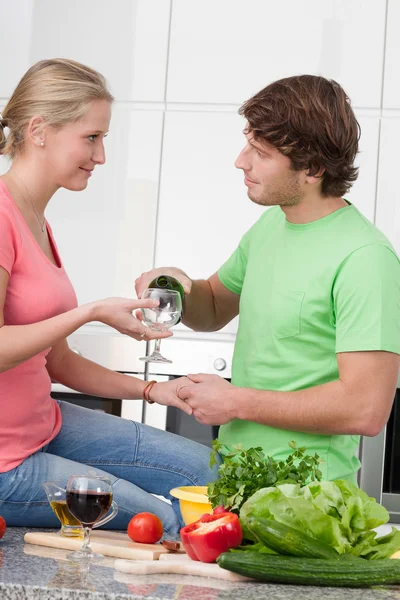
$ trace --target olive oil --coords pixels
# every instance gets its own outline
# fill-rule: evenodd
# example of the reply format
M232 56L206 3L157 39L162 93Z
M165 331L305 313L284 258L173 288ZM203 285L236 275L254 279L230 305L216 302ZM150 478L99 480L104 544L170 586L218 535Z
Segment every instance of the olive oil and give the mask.
M78 536L82 536L82 528L80 523L70 512L67 505L65 500L50 501L50 505L55 513L57 517L60 521L62 526L62 531L64 535Z

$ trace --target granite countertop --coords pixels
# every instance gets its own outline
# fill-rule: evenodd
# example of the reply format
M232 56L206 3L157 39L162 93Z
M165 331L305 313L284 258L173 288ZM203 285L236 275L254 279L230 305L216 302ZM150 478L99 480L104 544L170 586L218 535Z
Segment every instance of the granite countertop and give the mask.
M100 563L91 565L89 569L82 568L66 559L68 551L24 544L23 537L28 530L21 528L9 528L0 543L0 600L124 600L129 599L168 600L253 600L268 598L279 600L321 600L351 600L400 600L400 586L378 587L371 589L325 588L301 586L293 586L259 583L232 583L221 580L179 575L161 575L143 576L129 575L117 572L113 568L114 559L106 558Z

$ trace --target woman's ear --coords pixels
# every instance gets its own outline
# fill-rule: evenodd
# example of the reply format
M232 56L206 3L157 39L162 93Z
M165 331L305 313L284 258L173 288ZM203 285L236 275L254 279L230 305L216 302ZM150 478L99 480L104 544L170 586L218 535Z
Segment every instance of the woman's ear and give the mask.
M31 143L35 146L39 147L43 147L45 142L44 135L44 122L43 118L39 116L40 117L32 117L28 124L27 133L27 138L30 139Z

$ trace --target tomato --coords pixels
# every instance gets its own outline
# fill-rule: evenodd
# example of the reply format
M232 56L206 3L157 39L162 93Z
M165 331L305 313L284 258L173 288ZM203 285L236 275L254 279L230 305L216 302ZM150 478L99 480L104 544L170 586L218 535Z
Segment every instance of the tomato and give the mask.
M3 517L0 516L0 539L4 536L6 529L6 523Z
M156 515L146 512L139 513L133 517L129 523L127 530L128 536L135 542L150 544L158 542L161 538L163 534L163 526L161 520Z

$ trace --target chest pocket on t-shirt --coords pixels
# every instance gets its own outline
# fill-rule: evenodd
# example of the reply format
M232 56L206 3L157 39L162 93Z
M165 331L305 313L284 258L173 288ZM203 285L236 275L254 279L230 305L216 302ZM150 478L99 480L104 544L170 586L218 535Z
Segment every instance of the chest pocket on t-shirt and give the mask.
M301 313L305 292L294 290L286 290L273 292L271 299L271 328L277 339L282 339L299 335L301 331Z

